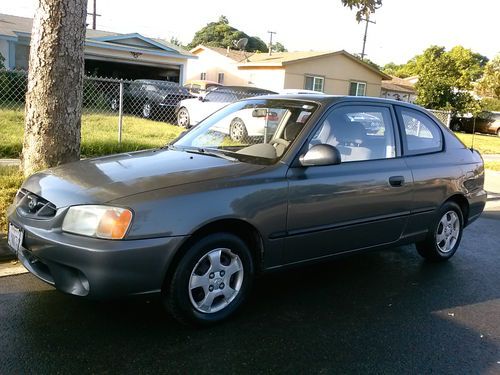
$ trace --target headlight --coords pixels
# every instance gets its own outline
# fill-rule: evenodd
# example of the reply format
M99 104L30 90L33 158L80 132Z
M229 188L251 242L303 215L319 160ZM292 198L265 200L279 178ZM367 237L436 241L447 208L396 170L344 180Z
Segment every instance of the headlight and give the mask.
M132 218L132 213L129 209L115 207L96 205L84 205L80 206L71 206L65 216L62 227L63 231L81 235L101 238L106 239L122 239L125 235L130 225Z

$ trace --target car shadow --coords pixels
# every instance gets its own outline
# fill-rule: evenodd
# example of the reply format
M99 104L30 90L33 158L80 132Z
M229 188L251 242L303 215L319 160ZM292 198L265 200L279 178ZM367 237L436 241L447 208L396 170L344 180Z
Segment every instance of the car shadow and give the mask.
M500 281L493 265L476 270L478 259L484 264L484 258L465 252L444 265L421 261L412 245L380 252L365 253L323 264L269 274L258 278L248 301L236 317L215 327L201 329L180 325L166 314L157 299L126 300L105 302L90 301L64 295L51 289L29 275L24 276L28 281L26 289L4 294L0 287L0 306L8 306L0 321L2 347L9 349L0 367L7 366L14 372L32 372L35 368L45 372L87 370L91 372L182 372L257 373L261 372L368 373L486 373L498 367L498 338L469 316L474 308L474 314L487 314L493 303L499 308L500 288L479 288L479 285L499 285Z

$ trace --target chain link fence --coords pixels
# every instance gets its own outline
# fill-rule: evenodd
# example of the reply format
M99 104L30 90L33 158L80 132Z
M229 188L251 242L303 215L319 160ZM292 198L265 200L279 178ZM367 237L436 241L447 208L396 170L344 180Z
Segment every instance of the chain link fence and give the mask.
M442 110L426 109L430 112L447 127L449 128L450 127L451 119L451 111Z
M244 98L271 93L271 91L250 87L236 87L222 86L203 91L198 89L190 91L174 82L141 79L132 81L128 80L93 77L85 77L83 91L82 135L84 139L93 139L93 149L85 150L86 144L82 145L82 153L86 156L93 156L108 153L155 147L166 143L177 136L184 127L194 126L205 117L228 104ZM20 151L24 119L24 109L27 86L27 71L13 71L2 69L0 73L0 124L3 143L0 147L0 157L17 157ZM243 123L243 113L241 117L228 123L228 135L233 141L249 134ZM450 123L451 113L447 111L429 110L448 127ZM280 113L270 112L264 114L256 114L252 117L260 117L272 122L280 118ZM7 139L15 130L19 139ZM128 142L128 147L119 147L123 142Z
M229 103L245 98L273 92L255 88L245 88L217 87L207 90L196 89L191 91L177 83L165 81L141 79L133 81L129 80L94 77L85 77L83 89L83 124L89 119L96 122L116 123L118 143L122 141L122 129L129 123L140 123L136 120L146 119L186 127L194 125L206 116ZM14 71L2 69L0 73L0 111L13 111L23 114L27 87L27 71ZM207 102L201 116L193 116L189 111L198 106L198 101ZM179 109L183 109L179 118Z

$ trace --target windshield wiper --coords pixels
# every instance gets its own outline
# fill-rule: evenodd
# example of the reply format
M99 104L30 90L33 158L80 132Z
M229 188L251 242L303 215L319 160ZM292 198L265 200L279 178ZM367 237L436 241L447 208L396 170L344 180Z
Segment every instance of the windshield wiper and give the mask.
M230 156L223 152L216 149L206 148L187 148L183 147L182 150L189 153L202 154L210 156L213 156L225 159L231 161L238 161L238 159Z

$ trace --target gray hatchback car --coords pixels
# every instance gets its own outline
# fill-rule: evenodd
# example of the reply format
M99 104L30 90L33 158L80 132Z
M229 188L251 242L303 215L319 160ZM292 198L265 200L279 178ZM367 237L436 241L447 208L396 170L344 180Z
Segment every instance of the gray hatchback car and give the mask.
M202 324L215 323L233 314L246 298L255 275L259 273L314 261L328 260L344 254L414 243L424 258L434 261L450 259L458 248L464 228L478 218L485 205L483 161L478 152L467 148L445 127L430 114L418 106L374 98L293 95L258 97L237 102L218 111L164 148L110 156L67 164L33 175L24 182L9 210L9 244L27 269L39 278L66 293L93 298L103 298L159 293L168 310L180 321ZM263 136L235 140L216 130L244 109L264 125ZM266 125L271 113L273 126Z

